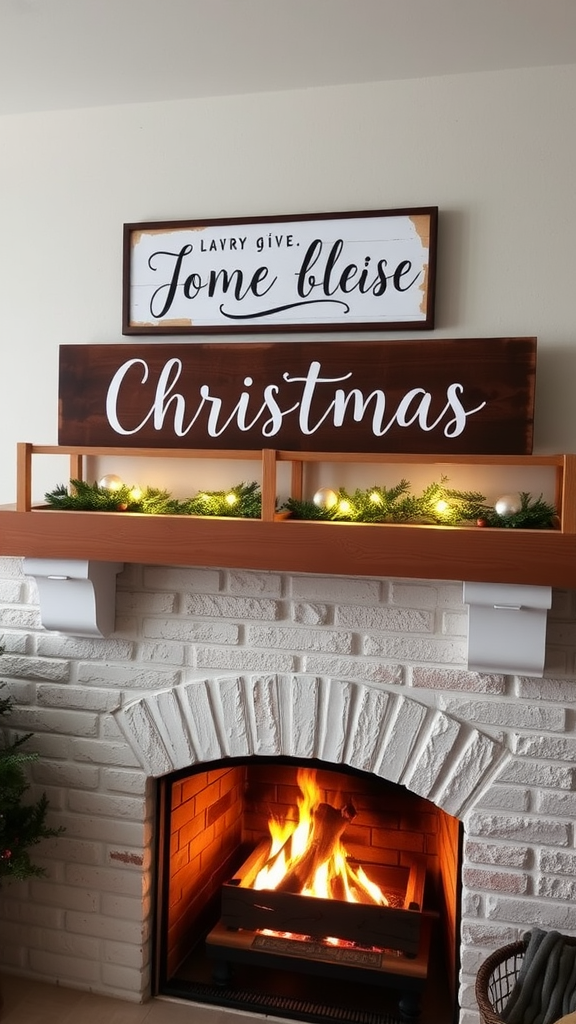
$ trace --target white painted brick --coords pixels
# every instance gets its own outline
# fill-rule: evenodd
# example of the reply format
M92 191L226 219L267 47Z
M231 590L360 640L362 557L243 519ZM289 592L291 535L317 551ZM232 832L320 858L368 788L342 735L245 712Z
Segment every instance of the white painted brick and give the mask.
M108 963L112 963L137 969L147 966L150 960L150 955L149 944L135 945L127 945L123 943L112 941L104 941L102 952L103 960Z
M446 812L463 817L468 806L474 803L476 794L488 772L494 769L499 764L505 763L509 754L489 737L479 732L475 731L467 741L442 788L435 791L434 798Z
M389 732L385 735L381 758L376 768L377 774L393 782L398 782L408 761L427 713L427 708L412 701L401 699L397 705L397 713L393 721Z
M519 812L529 810L530 806L530 792L519 787L494 785L476 802L476 809L486 809Z
M41 626L40 611L32 608L3 606L0 610L0 629L15 628L31 630L39 630Z
M535 885L535 891L537 896L546 898L562 900L574 904L576 903L576 881L572 879L556 877L546 875L538 878Z
M69 762L61 764L44 761L32 765L31 772L34 781L43 786L58 786L62 788L88 789L93 790L99 787L100 779L99 769L93 766L83 765Z
M245 676L243 680L243 691L245 695L253 741L252 746L255 754L259 756L278 756L283 753L278 682L275 677L255 676Z
M184 592L217 593L221 590L222 573L217 569L166 567L147 566L144 570L144 582L146 589L157 591L167 590Z
M244 620L263 620L274 621L283 617L282 603L270 599L231 595L187 594L182 597L182 612L193 616L237 619Z
M533 900L527 899L515 899L501 898L494 895L486 895L486 914L489 920L497 920L519 925L526 929L530 929L535 924L535 905ZM544 921L547 929L560 931L566 934L573 933L576 928L576 904L563 902L558 904L539 900L538 905L538 922L540 927Z
M306 653L303 658L303 667L306 672L337 678L360 679L367 682L401 685L404 680L404 671L402 666L377 660L370 660L353 656L333 657L329 655L313 654Z
M137 896L142 894L142 880L140 872L136 873L125 870L95 866L77 863L71 863L66 866L66 881L70 887L77 887L90 891L119 893L128 896Z
M528 815L491 815L481 812L473 812L468 821L468 834L474 837L483 837L508 841L531 842L551 846L569 846L571 839L569 824L549 819L543 819Z
M138 946L149 937L149 922L151 918L151 900L147 897L141 897L137 899L129 896L112 893L103 893L101 901L101 909L104 916L104 922L126 922L129 926L129 937L125 936L122 940ZM121 936L108 931L105 923L94 933L109 938L116 938L120 940Z
M255 651L245 647L240 648L208 647L197 645L195 653L195 663L197 668L216 669L236 671L288 672L296 670L296 658L288 652L264 651Z
M18 705L34 704L36 697L36 684L31 682L27 682L20 680L14 680L0 679L0 694L3 699L9 697ZM3 718L3 722L8 726L10 721Z
M23 562L22 558L7 557L3 556L0 559L0 577L8 579L19 579L24 580L23 567Z
M500 675L493 675L474 672L421 667L415 666L411 673L411 685L416 688L430 689L435 690L474 692L499 695L505 693L505 677Z
M421 747L418 752L418 756L412 758L402 774L401 781L414 792L426 797L431 795L436 785L439 775L447 760L459 734L460 730L459 723L441 714L434 714L431 729L427 737L426 745Z
M576 877L576 853L569 853L557 850L545 849L539 852L539 866L542 872L552 873L569 876Z
M53 931L50 935L50 952L55 955L61 955L74 958L90 959L98 963L102 955L101 939L70 934L64 931ZM41 947L41 942L34 945Z
M68 794L67 804L70 811L82 814L116 818L138 822L144 819L146 810L144 799L118 795L107 795L96 793L71 790Z
M25 654L29 651L33 638L24 633L17 633L4 631L0 638L0 645L6 652L14 654Z
M102 864L104 860L104 844L98 841L89 842L71 838L65 835L43 841L42 851L45 858L50 858L68 863L72 862L95 865Z
M319 756L320 730L322 719L320 709L322 701L322 682L312 677L292 676L279 679L279 698L283 747L283 752L291 751L297 758L310 758Z
M506 867L526 868L530 866L532 859L531 849L525 845L519 845L493 844L486 841L465 840L465 857L468 862L473 863Z
M55 682L67 682L70 674L70 665L62 660L20 656L5 653L2 658L2 676L22 677L29 679L45 680Z
M336 625L363 630L380 630L384 632L419 633L429 633L433 631L434 625L434 620L431 612L417 609L399 608L380 606L375 607L340 605L336 610Z
M133 642L114 638L88 638L67 636L63 634L50 632L42 635L38 638L38 654L48 658L65 658L71 660L99 660L122 661L128 660L132 657L133 649Z
M124 793L134 795L143 795L146 793L147 783L146 774L142 771L125 770L113 768L100 769L102 788L105 791Z
M465 612L459 612L446 611L441 613L441 632L446 635L468 637L468 614Z
M532 703L528 704L521 704L517 701L497 700L490 701L470 700L446 697L441 695L439 699L441 707L450 714L455 715L459 718L477 724L487 724L496 725L500 728L527 729L541 731L549 731L564 732L566 727L566 712L560 708L536 706Z
M567 761L573 765L576 761L576 740L544 736L514 736L515 742L515 752L526 757L531 756L545 760Z
M330 680L320 688L320 712L316 742L319 758L329 763L342 763L344 753L348 720L351 713L356 688L354 684L347 681Z
M98 712L111 712L120 706L121 700L120 695L115 692L105 689L89 688L70 685L56 686L48 684L40 684L37 689L37 701L39 706L51 708L60 708L73 710L77 709Z
M129 992L147 991L150 979L150 973L147 967L138 969L132 968L126 966L110 964L105 962L102 966L102 979L106 985L118 991L125 990Z
M295 624L305 626L325 626L334 624L334 609L332 605L323 604L318 602L301 602L293 604L291 617Z
M108 686L123 690L137 689L142 690L156 690L176 686L180 679L180 673L159 667L151 668L144 659L144 663L136 662L126 665L102 665L87 662L78 666L78 681L84 685L97 687Z
M59 906L44 906L37 901L33 901L27 898L28 890L23 882L10 883L10 891L15 895L10 899L4 898L0 904L0 909L3 921L19 921L32 927L45 928L62 928L64 924L64 909ZM16 892L25 890L27 897L19 901L16 897Z
M451 664L465 663L467 659L466 643L462 640L449 640L430 637L419 637L412 635L408 637L380 636L373 634L366 637L363 654L371 656L378 656L400 661Z
M223 590L232 594L240 594L244 596L255 596L277 598L281 596L283 591L283 577L279 574L268 572L259 572L228 570L224 575L224 581Z
M99 719L97 714L86 712L44 708L15 708L11 715L10 721L11 727L21 729L27 732L35 732L48 731L54 734L64 734L82 737L96 737L99 729Z
M30 964L33 971L56 982L82 982L86 984L96 983L100 977L100 966L98 962L82 959L68 955L53 953L48 951L30 950Z
M291 594L294 599L317 599L328 602L337 603L380 603L381 585L378 581L355 578L345 578L329 576L301 576L295 575L291 578Z
M30 897L40 904L54 905L63 910L72 910L83 912L94 913L99 907L99 894L66 885L55 885L45 881L33 880L30 883Z
M248 645L252 644L257 647L274 648L293 651L328 651L339 654L350 653L352 645L352 637L349 632L326 629L320 629L281 627L268 627L251 625L247 627L246 641Z
M520 937L518 928L499 924L495 922L472 922L464 920L462 924L462 936L465 942L471 945L484 947L488 951L492 951L515 941Z
M24 582L16 579L0 579L0 604L17 604L22 602L24 597Z
M382 753L380 742L382 732L385 724L390 697L388 693L363 686L357 688L355 716L355 723L349 722L348 739L344 754L345 762L351 766L363 771L371 771Z
M90 817L80 814L59 814L55 821L50 815L50 823L58 825L62 824L66 830L65 835L83 840L93 840L105 843L123 843L134 846L145 845L146 827L143 822L134 822L96 817Z
M142 670L141 662L155 662L159 665L163 663L179 666L186 664L187 645L165 641L143 641L138 644L137 651L138 664L136 667ZM150 674L152 686L154 676L146 666L145 672ZM161 675L166 679L168 685L169 676L167 672ZM162 678L159 670L158 679Z
M439 594L437 586L433 583L423 584L419 582L399 581L394 581L390 584L389 593L389 603L399 607L433 609L437 607ZM460 603L461 601L461 590L460 592Z
M132 614L142 615L147 614L169 614L176 610L176 596L170 593L132 592L123 591L118 588L116 600L116 613L125 616Z
M234 624L220 621L212 622L197 621L185 618L163 619L153 619L147 618L143 624L143 635L147 638L155 638L182 641L189 643L209 643L233 645L239 642L240 632L239 627Z
M576 793L564 793L544 792L541 791L536 794L535 801L535 809L539 812L561 818L567 817L572 819L576 818Z
M575 772L573 768L562 765L553 765L527 760L522 760L518 758L514 758L504 767L500 777L500 781L553 789L570 790L575 786Z
M96 913L86 914L80 912L68 911L66 915L65 923L67 930L73 934L87 935L103 939L110 939L139 947L144 940L144 927L139 919L132 920L122 915L114 916L107 916ZM103 902L107 899L103 896Z
M575 679L569 679L517 677L518 696L523 700L538 701L551 701L574 706L576 702Z
M508 872L483 869L479 868L465 867L462 874L464 884L472 889L482 890L504 894L510 894L521 895L527 893L529 889L529 876L525 873L509 871Z
M125 742L119 743L107 742L100 740L78 739L73 742L73 755L75 760L100 765L112 765L120 767L139 767L139 762L132 751Z

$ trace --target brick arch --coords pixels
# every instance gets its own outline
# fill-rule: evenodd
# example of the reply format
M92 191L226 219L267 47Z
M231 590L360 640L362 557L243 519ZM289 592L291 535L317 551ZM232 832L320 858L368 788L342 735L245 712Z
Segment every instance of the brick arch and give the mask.
M241 675L199 680L167 690L145 695L121 708L115 715L125 738L149 776L158 777L176 770L229 757L284 756L304 760L313 758L335 765L347 765L402 785L428 799L450 814L462 819L511 757L504 745L440 710L430 708L403 693L356 681L297 675Z

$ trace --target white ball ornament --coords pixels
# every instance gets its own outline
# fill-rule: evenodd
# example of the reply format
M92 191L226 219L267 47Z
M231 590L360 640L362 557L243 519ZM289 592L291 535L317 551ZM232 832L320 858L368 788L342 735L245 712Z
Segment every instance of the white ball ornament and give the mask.
M124 485L120 477L114 474L105 474L98 482L98 486L102 489L110 491L119 491Z
M502 495L496 502L494 506L496 513L503 517L507 517L512 516L520 512L522 507L520 494L518 493Z
M317 507L325 509L331 509L338 503L338 496L335 491L327 487L322 487L317 490L313 497L313 502Z

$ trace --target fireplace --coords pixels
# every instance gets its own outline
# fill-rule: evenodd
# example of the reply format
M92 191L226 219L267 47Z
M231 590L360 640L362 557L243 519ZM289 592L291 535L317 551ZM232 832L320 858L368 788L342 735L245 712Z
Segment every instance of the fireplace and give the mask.
M156 936L156 983L158 993L207 1003L304 1020L331 1022L347 1012L360 1022L419 1021L422 1000L441 1008L445 1022L454 1018L459 949L456 942L459 905L459 822L419 795L367 773L311 761L253 757L177 771L159 779ZM301 856L291 853L299 833L309 831ZM318 868L321 891L311 896L311 876ZM282 877L257 882L270 863L269 878L285 867ZM323 869L335 864L333 877Z
M473 986L479 965L490 951L520 937L537 919L542 927L576 934L576 863L573 852L574 792L574 686L576 601L572 592L555 590L549 621L544 679L473 672L466 670L466 614L459 582L309 575L179 566L130 564L119 576L115 635L105 639L78 639L47 632L40 627L37 596L18 559L2 558L0 564L2 644L1 675L17 703L11 722L20 733L32 730L41 761L32 766L33 793L48 792L52 823L66 826L64 836L37 849L47 876L0 890L3 970L133 1001L146 1000L158 987L151 983L156 859L156 803L161 778L259 759L318 764L331 771L354 771L420 798L458 822L463 833L461 871L456 857L446 887L462 893L460 918L450 923L460 963L455 1001L458 1024L479 1024ZM439 816L438 843L452 848L456 841Z

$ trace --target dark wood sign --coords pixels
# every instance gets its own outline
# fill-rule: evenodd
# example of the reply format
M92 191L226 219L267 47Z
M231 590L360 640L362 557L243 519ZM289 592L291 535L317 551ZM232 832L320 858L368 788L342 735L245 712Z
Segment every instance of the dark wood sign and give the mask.
M282 343L259 343L75 345L60 347L59 408L59 444L67 446L247 449L275 448L295 451L484 454L530 454L532 450L536 338L502 338L429 341Z

